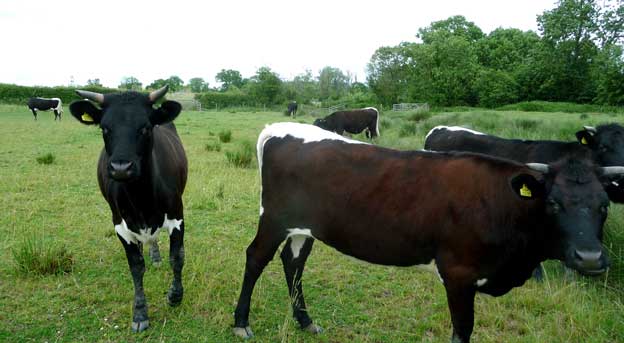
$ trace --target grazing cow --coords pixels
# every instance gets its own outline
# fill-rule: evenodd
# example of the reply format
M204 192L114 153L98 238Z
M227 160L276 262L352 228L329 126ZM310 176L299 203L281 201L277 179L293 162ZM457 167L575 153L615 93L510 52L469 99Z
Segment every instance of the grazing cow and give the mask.
M290 123L278 123L266 127L259 136L257 147L262 189L258 232L248 248L242 288L235 312L234 334L246 338L252 335L248 320L252 292L258 278L282 242L287 240L281 254L289 292L293 298L293 314L302 329L315 333L321 329L313 323L305 304L301 278L305 263L316 238L345 254L376 264L402 266L435 263L446 291L453 327L453 342L468 342L473 328L473 305L476 292L499 296L524 283L539 262L548 259L559 259L585 274L594 275L604 272L609 264L601 244L602 230L609 201L598 179L601 175L624 172L622 167L600 168L584 156L561 160L553 164L522 164L485 155L462 153L438 153L418 151L397 151L347 139L309 125Z
M314 125L326 130L338 133L341 136L345 131L352 134L357 134L366 129L366 137L371 139L380 135L379 130L379 113L377 109L369 106L368 108L352 110L340 111L335 112L324 118L315 120L313 124Z
M459 127L438 126L432 129L426 137L424 149L438 151L463 151L481 153L499 157L507 158L524 163L532 162L545 163L550 163L566 155L586 151L592 155L595 162L601 166L615 166L624 165L624 127L617 124L609 124L596 127L585 126L583 130L578 131L576 135L578 142L567 142L540 140L536 141L528 140L506 139ZM610 178L604 185L606 191L611 201L618 203L624 203L624 182ZM542 271L539 267L534 273L538 280L542 280Z
M298 105L296 101L295 101L288 103L287 114L288 115L292 117L292 118L296 117L296 114L298 109Z
M150 244L150 254L154 263L160 261L157 245L159 229L166 229L170 237L170 252L169 261L173 271L173 281L168 293L168 302L172 307L181 303L183 291L181 274L184 262L184 228L182 194L187 180L187 161L181 141L172 122L181 111L181 105L173 101L164 101L160 107L154 109L153 104L167 92L168 85L147 95L136 92L113 93L104 95L86 91L76 91L80 96L97 103L99 107L86 100L73 102L70 106L71 114L82 123L88 125L99 125L103 133L104 147L99 158L97 173L100 190L111 208L113 225L119 239L124 247L134 284L134 298L132 330L139 333L149 327L147 304L143 288L143 278L145 264L142 253L142 244Z
M28 100L27 105L34 115L34 119L37 120L37 111L44 111L53 110L55 115L55 119L60 121L63 112L62 103L60 98L53 98L49 99L45 98L33 97Z

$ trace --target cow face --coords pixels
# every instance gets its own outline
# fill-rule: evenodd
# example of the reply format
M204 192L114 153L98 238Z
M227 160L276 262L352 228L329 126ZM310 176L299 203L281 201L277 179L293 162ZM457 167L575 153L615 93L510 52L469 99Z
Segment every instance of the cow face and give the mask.
M320 119L316 119L313 123L313 125L321 128L325 130L331 130L329 127L329 125L326 119L318 118Z
M128 92L94 96L95 93L78 91L81 96L89 98L101 104L100 109L88 100L76 101L70 105L71 114L82 123L88 125L99 125L102 131L108 162L107 170L110 177L117 181L128 181L140 177L151 154L153 139L152 133L154 126L168 123L177 117L181 110L181 105L173 101L166 101L158 108L153 108L153 103L165 94L167 86L148 95L135 92Z
M584 274L591 275L596 275L604 272L609 264L606 254L602 247L603 225L607 215L609 203L609 199L601 184L600 179L604 173L603 168L596 167L594 163L587 159L583 160L571 158L567 158L545 167L544 171L543 193L535 194L545 200L545 212L549 230L546 248L551 258L555 258L564 261L566 265ZM521 189L517 185L518 193L522 195Z

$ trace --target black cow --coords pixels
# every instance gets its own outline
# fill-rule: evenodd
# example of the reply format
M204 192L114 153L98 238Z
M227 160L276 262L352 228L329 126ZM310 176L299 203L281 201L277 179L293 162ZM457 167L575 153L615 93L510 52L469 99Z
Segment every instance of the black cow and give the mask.
M298 105L296 101L295 101L288 103L287 114L288 115L292 117L292 118L296 117L296 114L298 109Z
M70 106L71 114L82 123L88 125L99 125L103 134L104 148L100 154L97 171L99 187L111 209L114 228L125 250L134 284L134 300L132 330L136 332L143 331L149 327L147 304L143 288L143 277L145 265L142 253L142 244L151 244L150 253L153 262L160 262L157 244L158 234L161 228L167 229L170 237L170 264L173 270L173 281L168 293L168 302L172 307L181 303L183 291L181 274L184 262L184 228L182 194L187 180L187 159L180 139L172 122L181 111L181 105L173 101L166 101L156 109L152 105L168 91L168 85L147 95L136 92L117 93L104 95L86 91L77 91L78 95L101 105L97 107L85 100L73 102Z
M63 112L62 103L60 98L53 98L49 99L45 98L33 97L28 100L27 105L34 115L34 119L37 120L37 111L44 111L53 110L55 115L55 119L60 121Z
M596 127L585 126L583 130L578 131L576 135L578 142L566 142L542 140L529 140L506 139L459 127L453 127L441 126L433 128L426 137L424 149L436 151L464 151L480 153L511 159L523 163L531 162L550 163L566 155L586 152L592 155L592 159L600 166L615 166L624 165L624 127L617 124L609 124ZM607 179L604 185L611 201L618 203L624 203L624 182L612 179ZM535 273L537 279L542 280L542 270L538 269Z
M340 111L335 112L324 118L316 119L313 124L314 125L326 130L338 133L338 134L342 135L345 131L352 134L357 134L366 129L366 137L371 139L380 135L379 130L379 113L377 109L369 106L368 108L352 110Z
M598 179L605 174L624 171L622 167L600 168L584 155L550 164L524 164L484 155L464 153L439 153L416 151L397 151L346 139L341 136L307 125L291 123L278 123L265 128L258 139L257 150L261 176L262 195L258 232L248 248L242 289L235 313L235 334L246 338L252 335L248 319L252 292L256 281L282 242L287 240L281 254L289 292L293 297L293 315L303 329L316 333L321 329L313 324L305 305L301 279L306 260L311 251L314 239L318 239L344 253L369 262L384 265L407 266L435 262L446 291L453 327L453 342L468 342L473 328L473 304L476 291L498 296L524 283L538 264L545 259L560 259L573 268L591 276L606 271L608 262L601 244L602 230L609 201Z

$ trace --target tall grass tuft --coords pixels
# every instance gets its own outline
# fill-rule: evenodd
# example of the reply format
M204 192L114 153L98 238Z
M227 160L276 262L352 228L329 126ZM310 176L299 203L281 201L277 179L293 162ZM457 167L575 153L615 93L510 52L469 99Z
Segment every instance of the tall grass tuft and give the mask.
M47 154L37 157L36 160L39 164L43 164L48 165L54 163L55 159L55 156L51 153L47 153Z
M401 126L399 130L399 137L404 137L413 136L415 135L417 131L417 127L415 123L406 123L402 125Z
M205 149L209 152L214 152L212 151L220 152L221 150L221 145L220 143L215 141L211 141L205 145Z
M432 114L430 112L426 111L417 111L409 115L409 119L415 122L425 121L426 120L430 118L431 118Z
M25 239L12 249L12 253L16 267L18 273L29 275L49 275L62 274L71 272L74 260L72 254L67 250L65 246L56 246L48 241L40 239L34 235Z
M251 142L247 141L243 141L239 149L235 151L226 151L225 154L227 161L232 165L242 168L248 168L252 166L252 163L255 157L254 148Z
M539 121L528 119L515 119L514 122L516 126L522 129L527 130L533 130L537 128L539 123Z
M232 134L231 130L223 130L218 133L219 140L223 143L227 143L231 141L232 138Z

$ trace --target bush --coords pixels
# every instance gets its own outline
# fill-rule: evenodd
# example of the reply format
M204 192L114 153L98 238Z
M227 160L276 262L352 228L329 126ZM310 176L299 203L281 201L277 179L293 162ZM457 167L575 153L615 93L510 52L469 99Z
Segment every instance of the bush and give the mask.
M80 89L103 93L109 93L119 91L116 89L93 86L77 87L48 87L36 86L32 87L9 84L0 84L0 98L3 103L20 104L26 104L29 98L33 97L56 98L60 98L63 103L66 104L81 98L75 93L75 89Z
M563 102L532 101L531 101L527 101L503 106L497 109L504 111L515 111L538 112L554 112L577 113L624 113L624 107L595 105L587 104L579 104Z
M252 143L248 141L244 141L241 145L239 149L233 152L227 151L225 153L226 158L229 163L237 167L244 168L248 168L252 166L252 162L255 156L253 147Z
M251 97L244 93L239 90L234 91L220 92L213 91L201 93L195 95L195 99L201 103L202 107L208 109L229 107L238 106L253 105L254 103Z
M223 130L225 131L220 131L218 134L219 140L224 143L226 143L230 142L232 137L232 133L231 130Z
M73 255L63 246L57 246L33 236L25 240L12 249L12 253L17 271L24 274L45 275L61 274L71 272L73 264Z
M213 142L215 141L207 143L205 147L208 152L217 151L215 152L220 152L221 150L221 144L218 142Z
M48 165L54 163L55 159L55 157L53 154L49 153L46 154L38 157L37 156L36 161L40 164L44 164Z
M492 108L507 104L513 103L518 100L518 87L512 76L506 72L498 70L484 70L479 73L474 85L479 101L479 105L485 107Z

